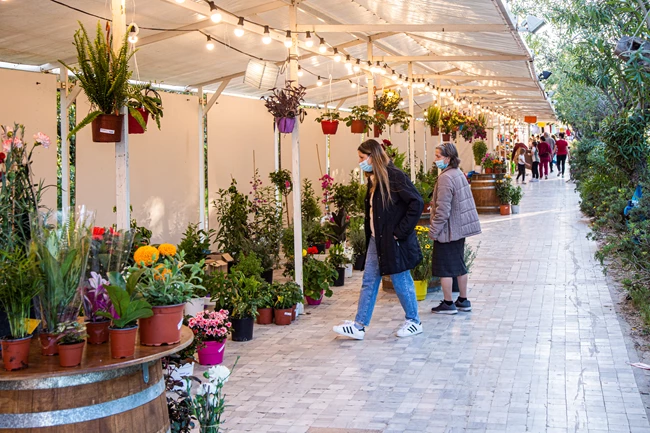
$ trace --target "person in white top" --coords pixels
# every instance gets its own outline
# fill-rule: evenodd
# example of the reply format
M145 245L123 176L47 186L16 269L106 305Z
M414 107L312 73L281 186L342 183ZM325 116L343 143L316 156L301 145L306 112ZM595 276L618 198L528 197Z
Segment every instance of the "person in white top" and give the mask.
M539 182L539 169L540 159L538 147L538 142L534 140L531 148L532 166L532 178L531 182Z
M517 159L518 174L516 180L518 182L520 177L522 177L522 183L525 184L526 168L525 154L526 150L525 148L520 148L518 152Z

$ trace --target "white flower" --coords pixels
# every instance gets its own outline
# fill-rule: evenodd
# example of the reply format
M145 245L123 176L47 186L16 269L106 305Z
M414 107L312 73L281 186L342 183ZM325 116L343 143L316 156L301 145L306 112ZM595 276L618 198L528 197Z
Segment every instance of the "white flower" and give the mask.
M226 367L221 365L217 365L212 367L206 372L207 376L211 383L223 383L227 382L228 378L230 375L230 370Z
M91 271L91 278L89 278L89 284L93 289L97 289L100 285L107 285L109 282L101 277L101 275L93 271L92 273Z
M197 395L202 396L203 396L207 394L216 394L217 392L217 387L215 384L208 382L203 382L199 387L197 391Z

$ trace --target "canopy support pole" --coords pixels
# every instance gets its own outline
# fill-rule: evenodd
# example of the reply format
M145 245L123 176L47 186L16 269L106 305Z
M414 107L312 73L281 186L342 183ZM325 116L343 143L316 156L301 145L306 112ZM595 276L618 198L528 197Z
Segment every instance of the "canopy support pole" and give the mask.
M205 213L206 213L205 198L205 133L205 120L207 116L207 109L205 111L203 87L199 86L197 91L198 101L198 164L199 174L198 178L199 184L199 229L205 230L207 229Z
M414 103L414 88L412 83L413 73L413 66L412 62L409 62L408 67L408 74L410 82L409 91L409 113L412 117L412 120L410 124L409 135L409 157L410 173L411 181L415 183L415 176L416 172L415 167L415 137L414 130L415 120Z
M116 143L115 155L116 171L116 194L117 228L126 230L130 228L130 184L129 161L129 153L127 108L123 107L120 114L124 116L123 122L122 135L120 141ZM125 0L112 0L112 16L113 50L115 54L118 54L126 32Z
M67 210L70 205L70 175L68 134L69 132L69 119L68 115L70 102L68 98L69 90L68 70L65 66L61 65L60 70L60 81L62 86L60 94L61 143L61 199L62 201L61 210L65 219L67 216Z

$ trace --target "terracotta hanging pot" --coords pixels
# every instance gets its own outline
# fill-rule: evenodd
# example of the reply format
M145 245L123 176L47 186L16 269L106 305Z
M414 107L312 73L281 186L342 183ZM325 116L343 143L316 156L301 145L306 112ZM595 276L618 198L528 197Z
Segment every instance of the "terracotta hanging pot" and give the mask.
M335 135L337 131L339 123L339 121L337 120L323 120L321 123L321 127L324 135Z
M41 354L44 356L52 356L58 354L58 347L56 339L54 335L47 333L41 333L39 336L41 347Z
M442 140L445 142L449 142L451 139L451 134L447 134L443 133L442 136Z
M430 131L432 136L438 136L440 132L439 127L430 127Z
M366 128L366 124L364 121L360 120L353 120L351 123L351 132L354 133L358 134L362 134L364 133Z
M80 342L72 344L59 344L59 361L61 367L74 367L81 364L85 341Z
M136 325L135 327L122 329L110 328L109 327L111 355L113 359L127 358L128 357L134 356L135 350L135 344L138 327Z
M383 130L380 126L376 125L374 125L374 137L377 138L382 134Z
M23 369L28 367L30 347L32 337L31 335L22 339L4 340L1 342L3 358L4 368L8 371Z
M135 118L129 112L128 117L128 123L129 131L128 129L129 134L142 134L145 132L145 128L142 127ZM148 122L149 112L142 108L135 109L142 115L145 125L146 126Z
M93 322L86 322L86 331L88 335L88 344L101 344L106 343L109 339L109 334L108 330L110 325L110 320L103 320L105 321Z
M274 310L275 320L275 324L278 325L290 325L292 320L292 310L293 309L290 308L286 309L276 309Z
M121 140L123 124L124 119L123 115L106 114L102 114L92 121L92 136L93 142L118 142Z
M180 342L181 336L181 329L183 321L183 313L185 304L179 304L170 306L153 306L153 316L139 320L140 330L140 344L147 346L159 346L165 344L175 344Z
M258 308L258 312L259 314L257 318L257 323L261 325L273 324L273 308Z
M504 216L509 215L510 215L510 204L501 204L500 207L500 214Z

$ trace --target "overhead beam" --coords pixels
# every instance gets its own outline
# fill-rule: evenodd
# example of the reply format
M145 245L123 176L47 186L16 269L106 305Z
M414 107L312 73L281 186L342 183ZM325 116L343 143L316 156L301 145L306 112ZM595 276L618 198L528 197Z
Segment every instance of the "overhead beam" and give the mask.
M514 77L492 76L468 76L454 75L432 74L421 74L419 75L415 74L414 78L434 79L449 80L459 80L478 81L517 81L532 82L533 80L529 77Z
M207 114L216 102L227 86L229 84L230 80L224 80L221 84L218 89L213 95L210 99L205 107L204 111L204 115Z
M537 92L538 89L533 87L523 86L479 86L457 85L447 86L447 88L454 89L480 90L486 90L491 91L498 90L505 91L503 90L514 91L520 91ZM481 94L475 94L479 96Z
M407 33L407 35L413 38L424 40L435 43L456 48L464 49L469 51L478 52L483 52L498 55L507 55L512 53L510 53L473 46L461 44L427 36L411 34Z
M424 62L468 62L481 61L485 62L500 61L524 61L529 60L527 55L490 55L478 56L474 55L466 56L459 56L430 55L426 56L377 56L373 57L373 60L386 61L384 62L393 61Z
M298 25L298 31L302 32L307 31L322 33L338 33L361 32L398 32L402 33L431 32L445 33L452 32L472 33L481 32L494 32L501 33L510 31L503 23L493 24L480 24L476 25L472 24L364 24L360 23L358 24L340 24L336 25L328 24L318 24L314 25L310 24Z

